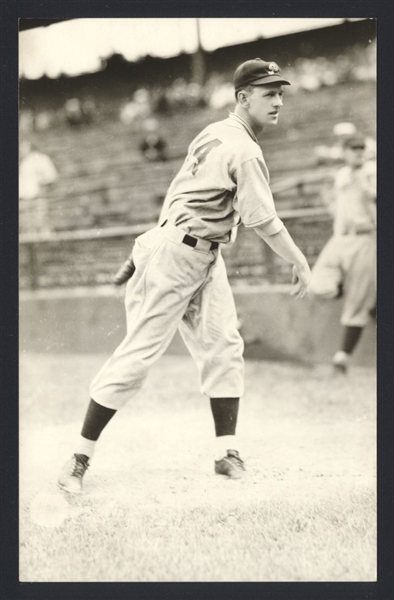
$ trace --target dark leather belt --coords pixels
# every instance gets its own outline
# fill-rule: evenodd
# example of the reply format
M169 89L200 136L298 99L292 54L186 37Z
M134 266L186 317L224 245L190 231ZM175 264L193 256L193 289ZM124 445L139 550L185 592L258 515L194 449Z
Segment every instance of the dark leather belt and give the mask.
M197 245L198 241L197 239L187 234L186 233L182 241L185 244L189 246L194 247ZM218 248L220 243L216 242L211 242L210 251L214 250Z
M184 239L183 237L182 243L194 248L198 243L198 239L188 234L185 234ZM217 242L211 242L210 251L215 250L219 247L219 243ZM163 227L167 222L167 220L162 223L160 227Z

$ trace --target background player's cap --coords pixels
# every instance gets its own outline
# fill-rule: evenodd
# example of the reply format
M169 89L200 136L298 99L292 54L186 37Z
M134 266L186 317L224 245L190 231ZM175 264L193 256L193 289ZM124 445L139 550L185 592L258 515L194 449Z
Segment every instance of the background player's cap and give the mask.
M355 125L353 123L349 122L341 122L334 125L333 130L333 135L339 138L349 136L349 137L354 135L357 133L357 129Z
M366 141L364 135L360 133L356 133L355 135L349 137L343 141L343 147L347 148L356 149L365 149L366 145Z
M247 61L238 66L234 74L234 86L236 91L250 84L257 85L263 85L271 83L275 83L287 85L291 85L290 82L283 78L279 66L273 61L265 61L259 58L255 58L255 59Z

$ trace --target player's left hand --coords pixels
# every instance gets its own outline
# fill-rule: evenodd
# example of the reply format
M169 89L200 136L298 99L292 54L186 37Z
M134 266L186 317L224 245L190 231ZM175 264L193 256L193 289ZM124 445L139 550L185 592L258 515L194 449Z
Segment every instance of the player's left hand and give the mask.
M290 293L291 296L295 296L296 299L302 299L307 295L309 287L312 277L311 272L309 266L305 260L305 264L301 265L294 265L292 272L292 289Z

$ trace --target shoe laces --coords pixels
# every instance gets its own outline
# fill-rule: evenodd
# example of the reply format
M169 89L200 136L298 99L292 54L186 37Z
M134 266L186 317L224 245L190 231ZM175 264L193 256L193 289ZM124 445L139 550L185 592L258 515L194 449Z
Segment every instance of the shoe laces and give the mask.
M244 468L244 462L240 457L238 453L238 451L230 450L229 451L228 449L226 458L231 461L236 463L237 464L242 468Z
M74 454L74 459L72 467L71 476L79 478L82 478L86 470L89 466L89 461L88 457L85 458L81 455Z

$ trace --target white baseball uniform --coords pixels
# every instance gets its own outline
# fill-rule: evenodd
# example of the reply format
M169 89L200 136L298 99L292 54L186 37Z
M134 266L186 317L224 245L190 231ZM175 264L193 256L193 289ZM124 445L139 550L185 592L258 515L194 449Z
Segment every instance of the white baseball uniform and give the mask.
M338 293L338 286L342 283L344 290L344 302L341 319L342 325L364 327L369 319L369 314L376 301L376 161L367 161L360 169L353 169L349 166L344 166L338 171L334 182L335 202L334 233L323 249L312 271L313 275L311 291L318 296L325 298L335 298Z
M191 143L184 163L169 188L164 204L163 223L138 237L133 248L133 255L136 271L127 284L125 302L127 321L127 335L93 380L91 386L91 397L98 403L109 408L119 409L140 389L150 367L165 351L178 328L199 370L202 392L210 397L240 397L243 393L243 341L237 329L236 308L218 243L229 243L232 229L242 222L247 227L264 226L268 235L279 232L283 224L277 216L269 184L269 175L261 149L253 132L245 121L233 113L228 118L208 126Z

